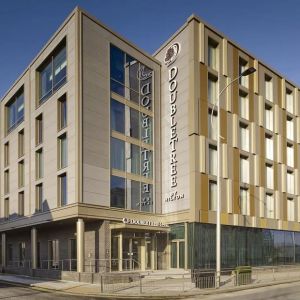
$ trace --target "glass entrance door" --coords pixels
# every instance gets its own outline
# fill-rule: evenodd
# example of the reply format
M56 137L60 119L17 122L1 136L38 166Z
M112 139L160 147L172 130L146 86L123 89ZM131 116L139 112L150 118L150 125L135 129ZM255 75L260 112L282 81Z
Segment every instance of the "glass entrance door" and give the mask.
M140 268L140 250L141 240L137 238L124 238L123 241L123 270L136 270Z
M171 268L184 268L185 250L185 248L184 241L176 240L178 241L172 241L171 244Z

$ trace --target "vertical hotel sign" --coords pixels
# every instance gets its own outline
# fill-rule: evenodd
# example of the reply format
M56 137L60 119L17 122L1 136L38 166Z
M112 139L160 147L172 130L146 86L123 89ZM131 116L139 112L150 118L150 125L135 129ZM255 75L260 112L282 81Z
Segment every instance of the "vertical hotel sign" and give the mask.
M180 43L174 43L167 49L164 60L165 65L168 67L168 89L169 111L170 132L169 135L170 136L169 143L169 168L170 176L169 180L170 184L170 193L165 197L165 202L176 201L184 198L184 194L178 192L177 188L178 184L178 178L177 176L178 172L177 167L178 163L177 156L177 146L179 139L177 132L177 119L176 121L177 105L178 85L177 76L179 71L177 66L174 63L177 57L180 52Z

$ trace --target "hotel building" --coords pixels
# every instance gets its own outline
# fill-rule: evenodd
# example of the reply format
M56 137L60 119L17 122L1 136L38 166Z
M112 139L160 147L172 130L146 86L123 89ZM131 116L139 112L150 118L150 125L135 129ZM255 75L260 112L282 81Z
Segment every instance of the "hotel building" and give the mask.
M300 262L299 151L300 147L299 88L280 74L195 16L191 16L183 26L151 56L115 33L81 9L76 8L4 96L0 104L0 194L1 266L7 272L58 277L71 271L83 274L107 271L150 270L176 268L215 268L215 249L217 144L216 119L221 118L221 139L222 175L221 184L222 266L291 264ZM232 84L220 98L220 117L214 109L219 91L249 67L256 67L255 73Z

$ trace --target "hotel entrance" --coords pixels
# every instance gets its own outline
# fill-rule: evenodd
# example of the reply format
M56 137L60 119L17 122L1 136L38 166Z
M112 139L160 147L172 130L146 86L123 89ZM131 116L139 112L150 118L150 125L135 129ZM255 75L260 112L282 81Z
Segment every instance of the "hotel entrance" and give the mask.
M161 231L157 228L150 230L133 229L125 228L121 230L111 226L113 229L111 231L111 267L113 271L133 271L137 270L140 271L149 270L166 269L168 260L167 255L167 231Z

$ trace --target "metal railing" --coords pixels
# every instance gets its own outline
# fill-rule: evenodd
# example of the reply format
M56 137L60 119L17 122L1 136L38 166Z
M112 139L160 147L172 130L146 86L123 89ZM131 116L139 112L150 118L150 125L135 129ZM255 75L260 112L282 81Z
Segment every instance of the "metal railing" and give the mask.
M10 261L10 259L7 263L8 268L9 267L18 268L26 268L30 269L31 267L31 260L16 260Z

